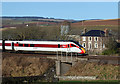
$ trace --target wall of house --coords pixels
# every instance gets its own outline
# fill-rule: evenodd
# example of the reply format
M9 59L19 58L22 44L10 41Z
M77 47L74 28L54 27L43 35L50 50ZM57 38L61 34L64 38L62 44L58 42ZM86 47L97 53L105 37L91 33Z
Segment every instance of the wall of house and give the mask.
M91 37L91 42L90 40L90 36L81 36L79 42L82 46L84 46L83 43L85 43L85 48L89 54L90 52L93 53L100 53L106 48L103 48L104 40L105 39L107 38L103 37L98 37L97 36L97 41L95 41L95 39L96 37L94 36ZM83 38L86 38L84 42ZM90 46L90 42L91 44L91 49ZM97 45L96 47L94 46Z

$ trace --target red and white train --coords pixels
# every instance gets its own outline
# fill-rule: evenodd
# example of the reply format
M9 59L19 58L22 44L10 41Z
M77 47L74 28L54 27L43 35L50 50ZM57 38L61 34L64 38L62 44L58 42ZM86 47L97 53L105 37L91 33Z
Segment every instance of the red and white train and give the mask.
M0 40L0 49L7 50L22 51L47 51L60 52L58 51L64 52L68 52L68 53L70 52L82 54L85 54L85 50L79 43L72 41L14 41L4 40Z

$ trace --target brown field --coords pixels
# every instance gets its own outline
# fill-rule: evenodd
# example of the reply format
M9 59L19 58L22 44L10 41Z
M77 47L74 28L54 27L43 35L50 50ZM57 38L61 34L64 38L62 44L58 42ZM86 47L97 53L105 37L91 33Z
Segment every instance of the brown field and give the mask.
M84 25L88 26L93 25L118 25L118 22L120 19L110 19L106 20L88 20L83 22L84 24ZM74 25L80 25L81 27L82 23L82 22L78 22L76 23L71 24Z
M120 19L110 19L106 20L89 20L82 22L84 23L81 22L71 23L71 31L76 31L75 35L76 34L79 34L79 32L84 30L85 27L87 30L87 31L92 30L104 30L106 28L114 33L116 32L117 34L118 30L118 26L119 28L118 23L119 25L118 20Z

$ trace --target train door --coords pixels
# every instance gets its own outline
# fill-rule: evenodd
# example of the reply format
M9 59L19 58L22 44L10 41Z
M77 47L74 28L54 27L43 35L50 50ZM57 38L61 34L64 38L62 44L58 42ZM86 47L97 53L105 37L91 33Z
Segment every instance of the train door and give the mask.
M60 51L61 51L60 44L58 44L58 47L57 52Z
M58 44L58 48L60 48L60 44Z
M14 42L12 42L12 50L14 50Z
M70 52L70 44L68 44L67 48L67 52Z
M5 40L2 40L2 51L5 51Z

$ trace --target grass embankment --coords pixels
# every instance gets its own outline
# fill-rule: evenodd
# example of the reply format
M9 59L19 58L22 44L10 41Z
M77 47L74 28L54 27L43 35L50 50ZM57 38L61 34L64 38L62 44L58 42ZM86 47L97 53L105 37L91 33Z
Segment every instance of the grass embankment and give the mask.
M46 72L49 68L50 67L54 64L54 61L52 60L47 59L43 59L36 57L26 57L22 56L24 57L10 56L5 56L4 58L3 56L2 67L2 73L4 77L17 77L32 76L37 76L41 75Z
M72 76L96 76L97 78L97 80L116 80L120 79L118 78L120 74L119 73L119 66L112 65L106 64L99 64L93 63L81 62L77 62L79 63L75 63L77 64L71 68L68 72L69 73L64 74L67 76L71 75Z
M89 81L85 80L87 81L60 81L60 83L78 83L91 84L119 84L119 80L96 80L92 81L94 80Z

